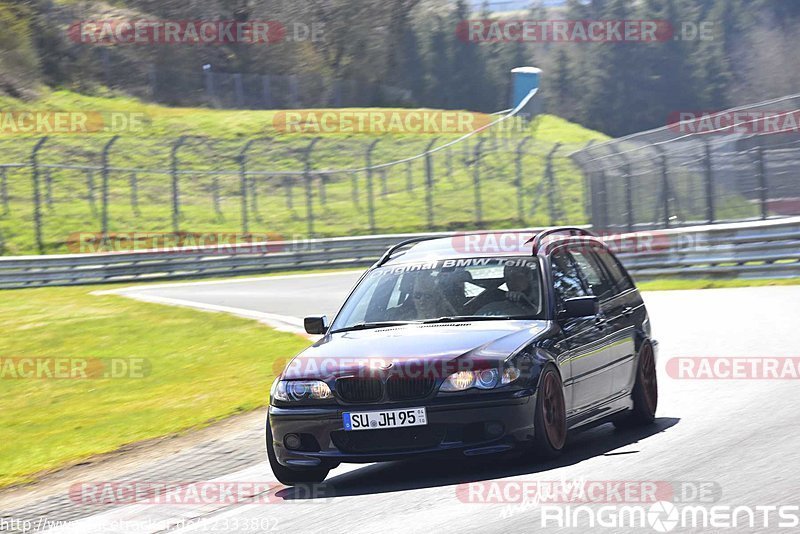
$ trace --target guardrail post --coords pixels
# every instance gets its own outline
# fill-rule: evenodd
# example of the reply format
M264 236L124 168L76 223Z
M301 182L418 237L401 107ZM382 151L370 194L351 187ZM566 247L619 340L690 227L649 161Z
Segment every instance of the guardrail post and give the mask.
M178 157L178 152L187 140L187 136L181 136L173 146L171 152L171 181L172 203L172 224L174 233L178 234L180 230L180 193L178 167L179 166Z
M306 188L306 213L307 219L308 237L313 237L315 233L314 221L312 176L311 173L312 168L311 157L314 147L322 139L318 138L314 138L305 150L303 155L304 163L304 176Z
M515 159L516 171L515 180L514 184L517 190L517 199L518 219L520 224L524 224L525 219L524 212L524 195L523 172L523 157L526 144L531 141L531 137L525 137L517 144L516 151L516 161Z
M553 168L553 159L556 153L561 147L561 143L557 143L548 154L546 161L545 175L548 188L548 196L550 220L551 225L556 225L559 218L556 194L556 189L555 174Z
M715 213L714 180L712 154L709 140L704 143L705 153L704 163L705 167L705 181L707 209L707 214L706 218L709 223L714 223L716 218Z
M481 138L478 142L475 148L474 153L475 158L474 163L475 166L473 176L474 187L475 209L476 225L480 227L482 224L483 217L482 210L481 181L480 169L483 146L486 140L487 139Z
M7 169L4 167L0 167L0 194L2 197L3 211L3 215L8 215L10 211L8 189L8 184Z
M769 215L769 190L764 148L760 142L757 147L757 160L760 195L759 197L760 201L761 219L764 220L768 219Z
M102 207L102 215L101 219L102 235L102 245L105 246L108 240L108 222L109 200L109 154L112 147L118 140L120 136L114 136L103 148L101 159L102 187L101 191Z
M366 154L367 190L367 199L369 223L370 231L374 234L376 230L374 200L373 177L372 155L380 139L375 139L368 147Z
M426 203L428 219L428 229L433 229L434 225L434 208L433 197L434 181L433 156L430 152L433 148L438 140L438 138L434 138L427 146L425 150L426 185Z
M37 142L32 151L30 160L32 169L34 211L33 215L35 228L35 236L38 252L44 255L44 246L42 234L41 205L40 180L38 157L38 153L47 141L49 137L44 137Z

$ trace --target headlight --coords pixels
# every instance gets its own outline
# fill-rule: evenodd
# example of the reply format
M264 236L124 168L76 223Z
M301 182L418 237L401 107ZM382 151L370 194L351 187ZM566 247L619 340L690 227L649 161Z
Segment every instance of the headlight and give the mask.
M463 371L452 374L445 380L440 388L440 392L455 392L464 391L473 388L484 390L489 390L509 384L517 379L521 374L520 370L515 367L508 367L501 373L496 369L488 369L473 371Z
M273 387L272 393L272 397L277 400L284 402L294 402L308 400L324 400L331 399L333 395L329 387L325 382L315 380L311 381L276 381Z

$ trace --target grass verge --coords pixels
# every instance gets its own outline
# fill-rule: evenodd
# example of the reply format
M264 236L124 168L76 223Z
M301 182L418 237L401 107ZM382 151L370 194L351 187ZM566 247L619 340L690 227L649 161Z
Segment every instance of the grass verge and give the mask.
M4 325L4 334L0 339L0 358L4 359L0 383L5 408L0 415L0 487L33 481L38 473L74 463L93 455L112 451L128 444L204 426L225 417L266 405L276 360L284 360L309 344L298 336L276 332L254 321L229 316L143 303L116 296L89 295L98 287L79 288L52 288L0 292L0 323ZM128 361L144 358L146 372L118 378L58 379L17 379L8 358L65 358Z
M800 285L800 278L783 278L779 279L720 279L716 280L708 279L689 280L673 279L668 279L640 282L636 283L640 290L645 291L662 291L681 290L710 289L752 287L783 286Z

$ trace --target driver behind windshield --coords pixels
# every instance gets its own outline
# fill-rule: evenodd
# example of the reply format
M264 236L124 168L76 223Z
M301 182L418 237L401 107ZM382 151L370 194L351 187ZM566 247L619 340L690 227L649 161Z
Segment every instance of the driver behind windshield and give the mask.
M481 308L477 314L481 315L502 316L528 316L537 314L539 309L539 300L538 281L535 271L529 267L517 266L506 266L503 271L507 290L502 300L492 302Z
M436 279L429 273L418 273L414 278L412 290L407 300L400 306L389 311L390 320L402 320L407 321L437 319L437 318L456 315L455 311L438 286Z

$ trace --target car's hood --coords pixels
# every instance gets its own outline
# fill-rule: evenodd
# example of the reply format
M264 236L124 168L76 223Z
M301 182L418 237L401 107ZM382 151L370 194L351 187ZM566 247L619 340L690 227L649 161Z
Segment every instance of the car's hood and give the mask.
M422 364L431 369L453 368L468 359L471 365L476 364L481 365L501 362L547 329L550 324L546 321L482 321L453 324L411 325L387 328L346 332L328 335L300 354L288 365L282 376L286 379L320 379L324 380L384 369L391 363L393 371L412 367L416 370Z

